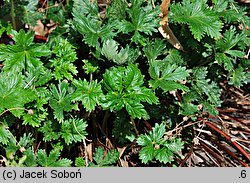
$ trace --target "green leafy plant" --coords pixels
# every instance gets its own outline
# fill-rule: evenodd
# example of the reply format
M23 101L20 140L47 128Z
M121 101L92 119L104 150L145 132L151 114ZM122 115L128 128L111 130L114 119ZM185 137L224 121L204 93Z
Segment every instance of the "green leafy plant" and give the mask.
M173 64L165 63L161 61L155 62L151 63L149 70L150 75L152 78L153 79L149 81L150 86L151 86L154 88L158 88L158 87L164 90L165 91L170 91L178 89L180 89L184 91L188 91L188 88L179 82L186 80L188 75L188 72L185 67L181 67L175 64Z
M140 54L138 50L136 50L129 48L128 44L126 47L127 48L122 48L118 53L118 44L116 41L112 40L106 40L108 41L104 42L101 53L109 60L111 60L115 63L119 65L121 65L125 63L132 63L138 58L139 54Z
M60 138L64 140L64 142L68 145L77 142L81 142L85 138L87 134L86 130L87 124L83 119L79 119L71 118L67 120L63 120L59 127L58 124L56 122L52 123L52 121L48 121L44 124L45 125L38 130L44 134L43 140L47 142L47 141L51 141L56 140Z
M55 119L56 119L60 122L62 122L64 118L64 114L63 113L64 111L68 112L77 107L72 104L71 105L72 96L74 91L69 85L66 80L62 82L59 82L58 86L58 90L57 87L55 85L51 85L50 88L50 105L54 112Z
M120 110L122 111L117 112L116 117L114 121L114 125L112 130L112 134L117 141L122 144L128 143L131 138L135 138L136 135L135 135L133 123L129 119L129 115L124 112L124 110Z
M241 66L239 66L239 67L235 69L235 70L230 73L230 79L229 84L240 87L241 86L243 86L243 84L246 84L250 82L250 72L245 71L245 69Z
M250 20L246 6L236 3L232 0L171 1L166 12L162 12L161 0L115 0L102 4L98 1L84 0L62 1L4 1L0 14L0 155L8 166L114 166L121 165L124 160L130 165L135 165L132 161L136 160L137 165L149 166L153 164L159 166L174 165L178 164L176 156L182 157L190 145L196 133L196 120L210 114L219 115L218 110L224 103L224 87L232 86L247 90L250 81L249 66L249 26ZM170 28L184 49L177 49L167 42L169 33L159 32L160 22L166 18ZM180 129L180 133L171 136L166 132L175 128ZM93 157L88 155L90 148L96 149ZM139 157L134 149L135 143L139 150ZM121 146L125 148L121 151L113 150ZM186 120L194 125L185 126ZM26 30L19 29L26 26Z
M99 48L101 43L97 40L100 39L104 41L111 39L115 36L115 32L113 30L114 25L112 24L106 24L102 22L98 13L98 7L96 2L94 3L89 2L91 1L85 0L81 0L79 1L75 1L73 9L73 13L74 19L73 24L75 29L81 33L83 35L84 35L83 39L85 43L91 46ZM85 5L86 8L81 8L82 5Z
M207 35L213 38L219 38L221 34L220 33L222 27L222 23L219 18L219 17L215 11L210 10L207 4L207 0L195 1L186 0L181 3L174 4L171 6L171 10L173 14L171 17L175 22L180 23L187 24L195 39L199 41L205 36L203 35Z
M49 154L49 156L48 157L45 151L40 149L37 153L37 160L39 164L40 165L44 167L67 167L71 165L71 160L65 158L58 160L58 159L60 155L60 151L62 151L58 148L54 148Z
M25 104L34 100L34 91L28 88L25 88L26 84L23 79L23 77L19 74L11 72L3 72L2 74L1 72L0 83L0 90L1 94L0 99L0 113L4 112L4 110L10 110L11 113L18 117L20 117L22 113L24 110L24 106Z
M123 19L118 22L117 27L118 31L126 34L127 33L133 33L133 36L131 37L131 41L145 45L145 38L142 34L151 35L155 32L157 32L158 24L158 18L159 10L157 9L153 9L152 6L146 5L148 6L143 6L143 1L139 0L132 0L131 3L131 7L127 7L128 19L126 19L126 15Z
M237 57L242 58L243 58L245 54L243 51L235 50L231 49L234 48L239 42L240 41L244 39L244 34L236 34L234 29L231 26L229 30L228 30L224 33L224 37L218 40L215 45L218 50L215 56L216 62L217 60L219 65L224 64L224 68L229 71L230 71L234 68L233 63L236 59Z
M87 123L81 119L71 119L64 121L62 125L60 134L61 136L65 141L65 142L67 145L72 143L75 142L79 142L83 140L87 134L86 131Z
M96 148L93 159L94 159L95 163L94 162L90 162L89 165L89 167L98 167L113 166L111 165L117 162L119 157L119 152L118 154L117 150L112 150L108 151L106 155L104 155L104 149L99 147L100 148ZM75 163L76 166L79 167L85 166L85 160L81 157L77 157Z
M169 54L165 59L161 60L157 60L157 57L163 53L166 48L165 44L161 41L160 40L156 40L155 42L145 47L144 48L144 52L148 60L149 64L149 73L152 79L149 80L149 84L152 88L156 89L157 88L161 88L164 92L171 91L178 89L185 91L189 90L187 86L186 86L180 83L184 81L185 81L189 75L189 71L183 66L179 66L183 64L183 60L182 59L179 55L174 52Z
M64 78L64 77L67 79L72 80L74 74L75 76L78 72L76 66L71 62L73 62L77 59L75 50L74 48L68 41L61 38L57 38L59 39L54 40L53 52L56 56L56 58L50 60L51 64L51 68L52 66L54 69L54 73L55 79L60 80Z
M0 36L2 36L4 32L10 33L12 31L12 27L10 23L7 23L3 21L0 21Z
M13 40L15 41L15 45L5 45L1 44L0 48L0 60L4 61L4 66L5 64L4 70L14 70L17 72L24 70L28 68L34 68L39 66L43 64L42 63L38 58L43 56L47 56L51 53L47 46L43 44L43 45L36 44L32 41L34 40L33 32L31 32L25 33L23 29L18 32L14 31L12 32L13 36Z
M86 109L87 111L91 111L94 110L96 105L100 104L100 101L103 97L104 96L101 89L101 84L96 81L98 80L88 82L85 78L82 82L82 80L74 80L73 85L77 88L75 92L72 97L73 101L81 101L83 105Z
M158 103L158 99L151 90L143 86L143 76L138 68L134 65L130 64L126 68L124 67L113 68L105 72L104 76L103 85L107 93L103 102L103 107L106 109L110 109L111 111L116 110L118 111L125 107L127 111L132 118L143 118L148 119L149 117L143 106L140 102L146 102L150 104L154 104Z
M156 124L152 131L150 131L148 135L141 135L137 138L137 142L142 148L139 153L139 157L142 161L143 163L147 163L153 160L154 159L159 161L160 162L165 163L169 163L173 161L174 153L180 153L181 149L182 149L184 144L180 139L181 138L169 138L165 135L166 131L164 123L160 124L160 125Z
M0 127L0 134L1 132L0 137L0 143L4 145L6 145L11 137L11 134L8 130L5 124L3 123L0 124L1 129Z
M191 86L190 92L185 95L184 96L184 102L181 104L183 109L182 114L186 115L189 114L193 114L198 111L198 106L190 102L197 101L198 101L199 104L203 105L203 110L213 114L216 115L218 114L218 111L214 109L216 105L217 106L220 106L221 102L220 97L220 90L217 84L210 79L206 79L208 71L205 67L201 67L193 69L193 78L191 81L192 88Z
M100 167L102 166L106 166L110 165L109 166L114 163L118 160L119 154L117 151L118 150L110 150L105 156L104 158L104 149L102 148L97 148L93 158L94 158L94 159L96 163L97 164L92 166L96 166Z

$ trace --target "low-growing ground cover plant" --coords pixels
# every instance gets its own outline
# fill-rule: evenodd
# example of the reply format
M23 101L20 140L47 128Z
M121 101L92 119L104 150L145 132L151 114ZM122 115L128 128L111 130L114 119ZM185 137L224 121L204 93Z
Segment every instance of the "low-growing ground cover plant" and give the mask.
M4 166L96 166L179 166L196 136L193 129L198 125L206 125L199 120L206 118L210 114L215 116L219 114L217 108L222 106L223 98L223 89L220 83L225 83L229 86L244 87L250 82L249 61L249 19L247 6L238 4L232 0L202 0L198 1L186 0L116 0L98 1L94 0L38 1L5 0L0 11L0 41L0 156ZM250 161L246 155L245 161Z

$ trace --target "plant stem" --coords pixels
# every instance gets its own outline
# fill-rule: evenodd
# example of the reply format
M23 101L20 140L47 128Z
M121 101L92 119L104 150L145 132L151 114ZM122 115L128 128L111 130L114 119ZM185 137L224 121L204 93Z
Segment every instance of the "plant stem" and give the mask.
M16 27L15 14L14 4L13 0L11 0L11 11L12 23L13 29L16 30Z
M90 73L90 81L91 83L93 79L93 75L91 71Z
M130 119L132 123L137 137L139 136L139 131L137 130L135 122L133 118L131 117Z
M9 111L16 110L24 110L28 112L28 110L24 108L20 108L16 107L18 108L13 108L7 109L0 114L1 117L4 113L5 113Z
M21 146L15 137L12 133L8 128L8 126L7 126L2 122L0 122L0 123L5 129L5 130L9 132L9 133L15 141L16 143L19 147L20 149L21 147Z
M75 121L73 121L73 124L76 131L82 138L83 140L84 149L85 159L85 165L87 168L89 164L88 161L88 157L87 148L86 141L86 137L81 134L78 130L76 126Z

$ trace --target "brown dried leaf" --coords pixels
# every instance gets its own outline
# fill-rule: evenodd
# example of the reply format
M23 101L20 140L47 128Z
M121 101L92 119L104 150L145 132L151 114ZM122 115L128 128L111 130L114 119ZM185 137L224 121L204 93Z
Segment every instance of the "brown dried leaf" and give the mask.
M181 50L183 51L183 47L182 46L178 40L175 36L170 28L167 24L165 24L158 28L159 31L165 39L167 39L168 42L173 45L176 49Z
M91 162L93 161L93 143L91 143L87 145L86 149L88 157Z
M109 149L114 149L114 147L110 139L108 138L106 138L106 147Z
M170 4L170 0L163 0L160 6L161 13L162 15L162 19L159 24L162 26L158 28L159 31L165 39L167 39L168 42L173 45L176 49L184 51L182 46L178 40L175 36L172 31L168 25L168 8Z
M163 0L162 5L161 3L160 8L162 15L162 20L160 21L160 25L163 25L168 24L168 8L170 4L170 0Z
M119 159L119 160L121 167L129 167L129 165L127 161L122 159Z
M35 31L35 35L37 36L46 37L50 34L56 29L59 24L53 21L54 20L50 20L50 21L48 24L44 25L40 19L38 20L37 21L36 27L35 25L34 27L27 24L25 26L31 30Z
M117 147L117 149L119 153L119 158L121 158L127 147L128 146L125 146L121 148Z
M57 27L59 24L60 23L57 23L52 20L50 20L50 23L46 24L46 35L48 35L52 33L52 31L54 31Z
M37 19L37 23L36 26L32 27L34 26L26 25L27 29L28 28L31 30L35 31L35 35L44 36L45 34L45 29L44 25L41 21L40 18L38 21Z

